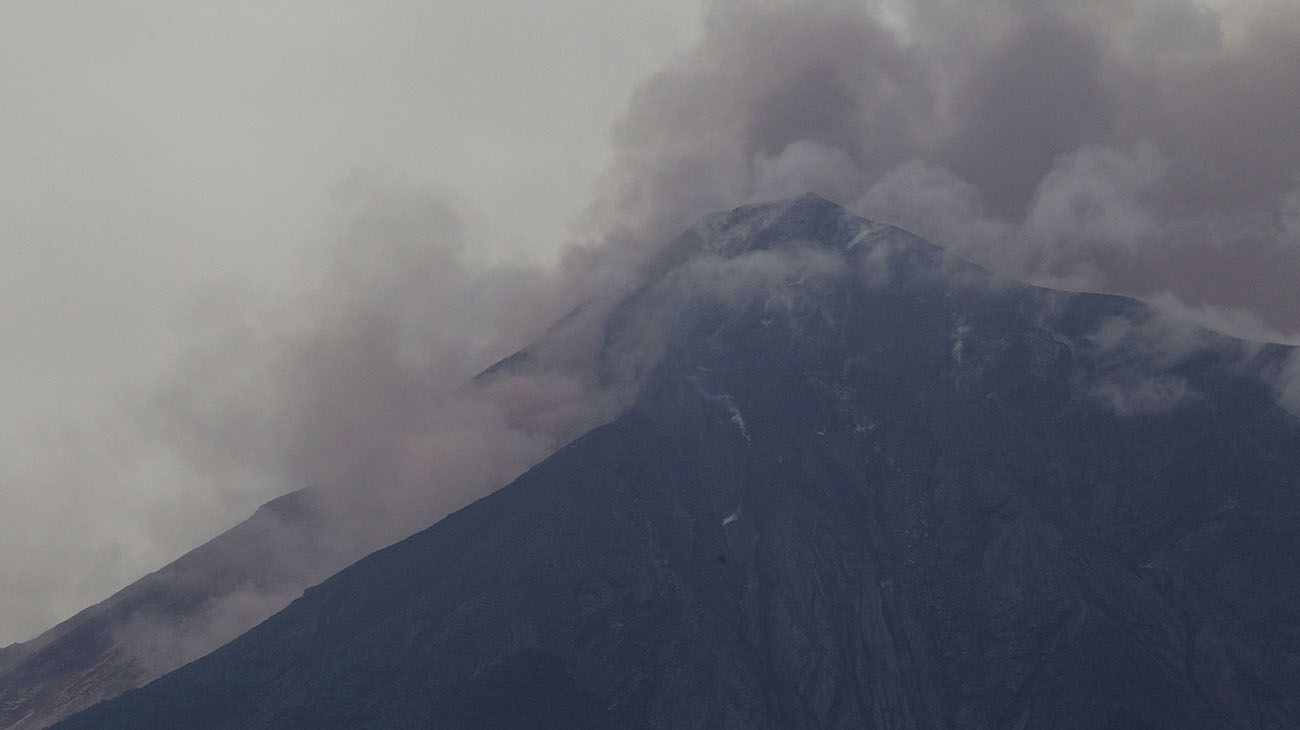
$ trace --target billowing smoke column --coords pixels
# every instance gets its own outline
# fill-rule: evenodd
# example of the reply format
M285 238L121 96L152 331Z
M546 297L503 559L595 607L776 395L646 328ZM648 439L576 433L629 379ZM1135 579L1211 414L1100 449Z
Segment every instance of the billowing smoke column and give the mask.
M1293 92L1300 73L1300 8L1293 3L1234 3L1228 16L1182 0L991 1L978 3L920 0L869 6L857 2L767 3L725 1L712 3L704 40L696 50L642 85L614 135L620 154L596 220L659 234L708 209L811 190L840 201L869 217L897 224L1017 277L1149 297L1167 294L1195 309L1216 308L1244 325L1289 336L1300 325L1300 111Z

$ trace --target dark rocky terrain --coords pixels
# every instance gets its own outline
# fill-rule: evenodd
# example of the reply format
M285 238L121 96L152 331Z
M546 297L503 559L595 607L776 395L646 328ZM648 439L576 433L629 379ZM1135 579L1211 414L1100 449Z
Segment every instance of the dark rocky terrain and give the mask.
M560 450L509 486L326 580L259 626L204 658L57 725L61 728L710 728L787 730L845 728L1300 728L1300 422L1277 405L1274 391L1256 375L1288 352L1274 346L1252 346L1168 322L1139 303L1118 297L1054 292L998 280L903 232L853 218L825 200L807 198L718 215L668 251L650 281L611 315L601 356L605 378L636 378L643 385L630 411Z

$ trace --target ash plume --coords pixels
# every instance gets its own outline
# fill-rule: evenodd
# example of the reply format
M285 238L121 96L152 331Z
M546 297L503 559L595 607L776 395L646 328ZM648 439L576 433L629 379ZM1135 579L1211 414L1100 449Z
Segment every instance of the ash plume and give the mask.
M856 2L766 3L726 1L711 3L704 41L692 52L642 85L613 135L619 156L597 209L601 223L654 232L740 200L817 191L869 217L899 225L1017 278L1145 297L1171 296L1192 309L1232 310L1280 336L1300 330L1300 218L1300 134L1300 112L1290 91L1300 73L1300 9L1288 3L1238 3L1219 11L1181 0L956 3L939 0L867 4Z

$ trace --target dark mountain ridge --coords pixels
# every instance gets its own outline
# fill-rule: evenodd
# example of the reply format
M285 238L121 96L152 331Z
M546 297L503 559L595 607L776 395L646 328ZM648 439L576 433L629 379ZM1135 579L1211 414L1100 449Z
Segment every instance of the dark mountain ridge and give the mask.
M1119 297L1053 292L996 279L903 232L855 218L827 201L809 197L714 216L668 251L644 287L615 307L600 354L603 377L643 383L629 412L563 448L507 487L331 577L251 631L196 662L63 722L61 728L435 727L440 728L1288 728L1300 724L1300 426L1254 372L1287 353L1165 323L1144 305ZM524 356L503 367L530 367Z

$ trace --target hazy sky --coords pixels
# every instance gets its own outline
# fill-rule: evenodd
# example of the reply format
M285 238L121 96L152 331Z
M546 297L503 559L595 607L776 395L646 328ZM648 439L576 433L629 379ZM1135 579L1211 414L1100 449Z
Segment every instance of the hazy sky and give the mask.
M607 151L601 141L636 81L696 32L694 2L606 4L585 2L173 3L102 4L57 2L7 3L0 29L0 95L5 111L0 147L0 243L3 253L0 284L7 410L75 408L167 341L167 322L196 286L237 276L276 285L333 226L350 181L443 188L476 209L504 246L544 252L558 245L564 224L585 204Z
M187 2L104 4L40 1L0 8L0 411L0 643L28 637L227 527L273 495L308 484L348 488L395 477L409 495L435 470L450 484L477 472L479 454L505 454L516 468L529 462L585 395L543 383L509 397L543 424L486 436L502 413L461 418L442 396L565 311L582 289L618 280L666 239L711 210L814 190L873 218L900 224L988 265L1025 278L1159 299L1241 332L1292 336L1300 330L1300 7L1291 0L679 0L663 2ZM1300 404L1300 359L1285 390ZM531 266L560 258L556 272Z
M103 464L114 460L112 411L165 370L208 291L274 292L297 281L299 270L336 236L351 196L373 187L434 190L454 200L484 228L474 240L507 252L549 256L565 238L565 225L586 205L609 152L604 139L637 80L683 49L700 30L695 0L650 3L494 0L426 2L96 2L6 2L0 15L0 320L0 646L43 628L248 513L267 495L255 489L215 502L181 484L174 467L137 465L108 474ZM194 531L170 536L120 534L163 506Z

